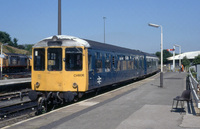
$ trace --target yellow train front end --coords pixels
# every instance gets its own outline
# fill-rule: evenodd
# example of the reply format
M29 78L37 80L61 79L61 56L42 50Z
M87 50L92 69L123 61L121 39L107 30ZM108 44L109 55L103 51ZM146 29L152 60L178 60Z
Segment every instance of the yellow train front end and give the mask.
M90 45L86 41L73 37L68 36L64 36L56 36L50 37L41 41L33 46L32 53L32 90L29 94L29 98L32 100L38 100L39 102L46 101L50 101L54 102L56 100L62 103L63 101L68 102L73 100L76 96L80 96L88 90L88 54L87 47Z
M78 86L78 91L81 92L85 92L87 89L87 67L86 63L87 59L86 53L87 53L84 47L75 47L77 48L69 47L47 47L43 48L33 48L33 57L32 78L32 89L38 91L45 91L60 92L69 91L76 92Z

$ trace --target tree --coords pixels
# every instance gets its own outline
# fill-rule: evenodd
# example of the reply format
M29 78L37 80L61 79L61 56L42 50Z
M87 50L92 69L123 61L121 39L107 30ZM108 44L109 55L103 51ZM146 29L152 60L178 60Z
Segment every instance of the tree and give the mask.
M27 44L29 45L25 45L25 50L29 51L28 55L29 53L31 56L32 52L32 48L33 44Z
M167 58L172 56L173 54L166 50L163 50L163 63L166 64L170 62L167 60Z
M196 65L196 64L200 64L200 55L198 55L198 57L197 55L193 61L193 64Z
M10 36L8 33L0 31L0 42L5 43L12 43Z
M163 64L166 64L170 62L167 60L167 58L172 56L172 55L169 51L165 50L163 50ZM160 60L161 56L161 52L156 52L156 55ZM160 61L159 62L160 64Z
M188 60L186 56L182 59L182 63L184 67L186 67L190 66L190 63L189 58Z
M17 45L18 39L14 38L13 41L13 45L14 47L18 47L18 43Z
M18 48L21 49L25 49L24 45L18 45Z

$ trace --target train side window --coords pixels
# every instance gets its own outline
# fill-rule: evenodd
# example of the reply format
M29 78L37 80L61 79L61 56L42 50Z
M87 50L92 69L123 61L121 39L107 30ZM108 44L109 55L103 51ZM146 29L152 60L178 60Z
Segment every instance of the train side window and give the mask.
M131 68L133 71L134 67L134 61L131 61Z
M134 60L135 65L135 69L138 69L138 59L136 57Z
M118 59L117 64L117 71L120 71L120 61Z
M65 57L66 58L65 61L66 61L65 68L67 71L81 71L82 69L82 62L83 64L82 55L82 48L66 48Z
M137 62L137 68L140 69L140 59L138 57Z
M44 70L45 70L45 49L43 48L39 49L34 49L34 70L40 71L41 69L41 71Z
M115 57L113 55L112 60L112 64L115 68Z
M122 63L123 57L119 55L118 56L117 69L117 71L121 71L122 69Z
M147 68L150 68L151 67L151 63L149 58L147 58Z
M97 73L101 73L102 71L102 60L98 59L97 58L95 63L96 71Z
M62 49L60 48L49 48L48 51L48 70L51 71L61 71L62 69Z
M105 72L110 72L111 68L111 63L109 59L106 59L105 64Z
M122 61L123 65L122 71L123 70L127 70L127 61L126 60Z
M105 72L110 72L111 71L111 67L110 54L106 54L105 65Z
M142 57L142 67L144 70L144 57Z
M88 58L88 67L89 71L92 71L92 55L89 55Z

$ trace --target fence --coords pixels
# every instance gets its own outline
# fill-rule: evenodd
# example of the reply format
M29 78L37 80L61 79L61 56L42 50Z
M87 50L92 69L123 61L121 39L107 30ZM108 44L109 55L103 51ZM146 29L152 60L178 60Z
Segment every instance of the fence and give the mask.
M190 80L188 80L190 84L190 88L194 99L196 103L197 108L200 108L200 100L199 99L200 93L199 89L200 91L199 84L195 78L194 78L192 74L191 69L195 68L193 66L189 68L189 75L188 79Z

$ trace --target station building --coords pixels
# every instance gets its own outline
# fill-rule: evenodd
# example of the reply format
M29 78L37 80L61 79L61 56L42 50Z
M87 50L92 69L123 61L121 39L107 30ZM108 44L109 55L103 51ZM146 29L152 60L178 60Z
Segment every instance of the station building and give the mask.
M181 59L181 61L184 57L188 57L186 58L190 60L191 63L193 61L196 56L200 55L200 51L193 51L191 52L187 52L173 56L175 57L172 56L167 58L170 62L171 61L169 65L170 65L169 68L170 69L174 68L173 67L173 58L175 58L175 68L177 68L178 70L179 64L179 59Z

